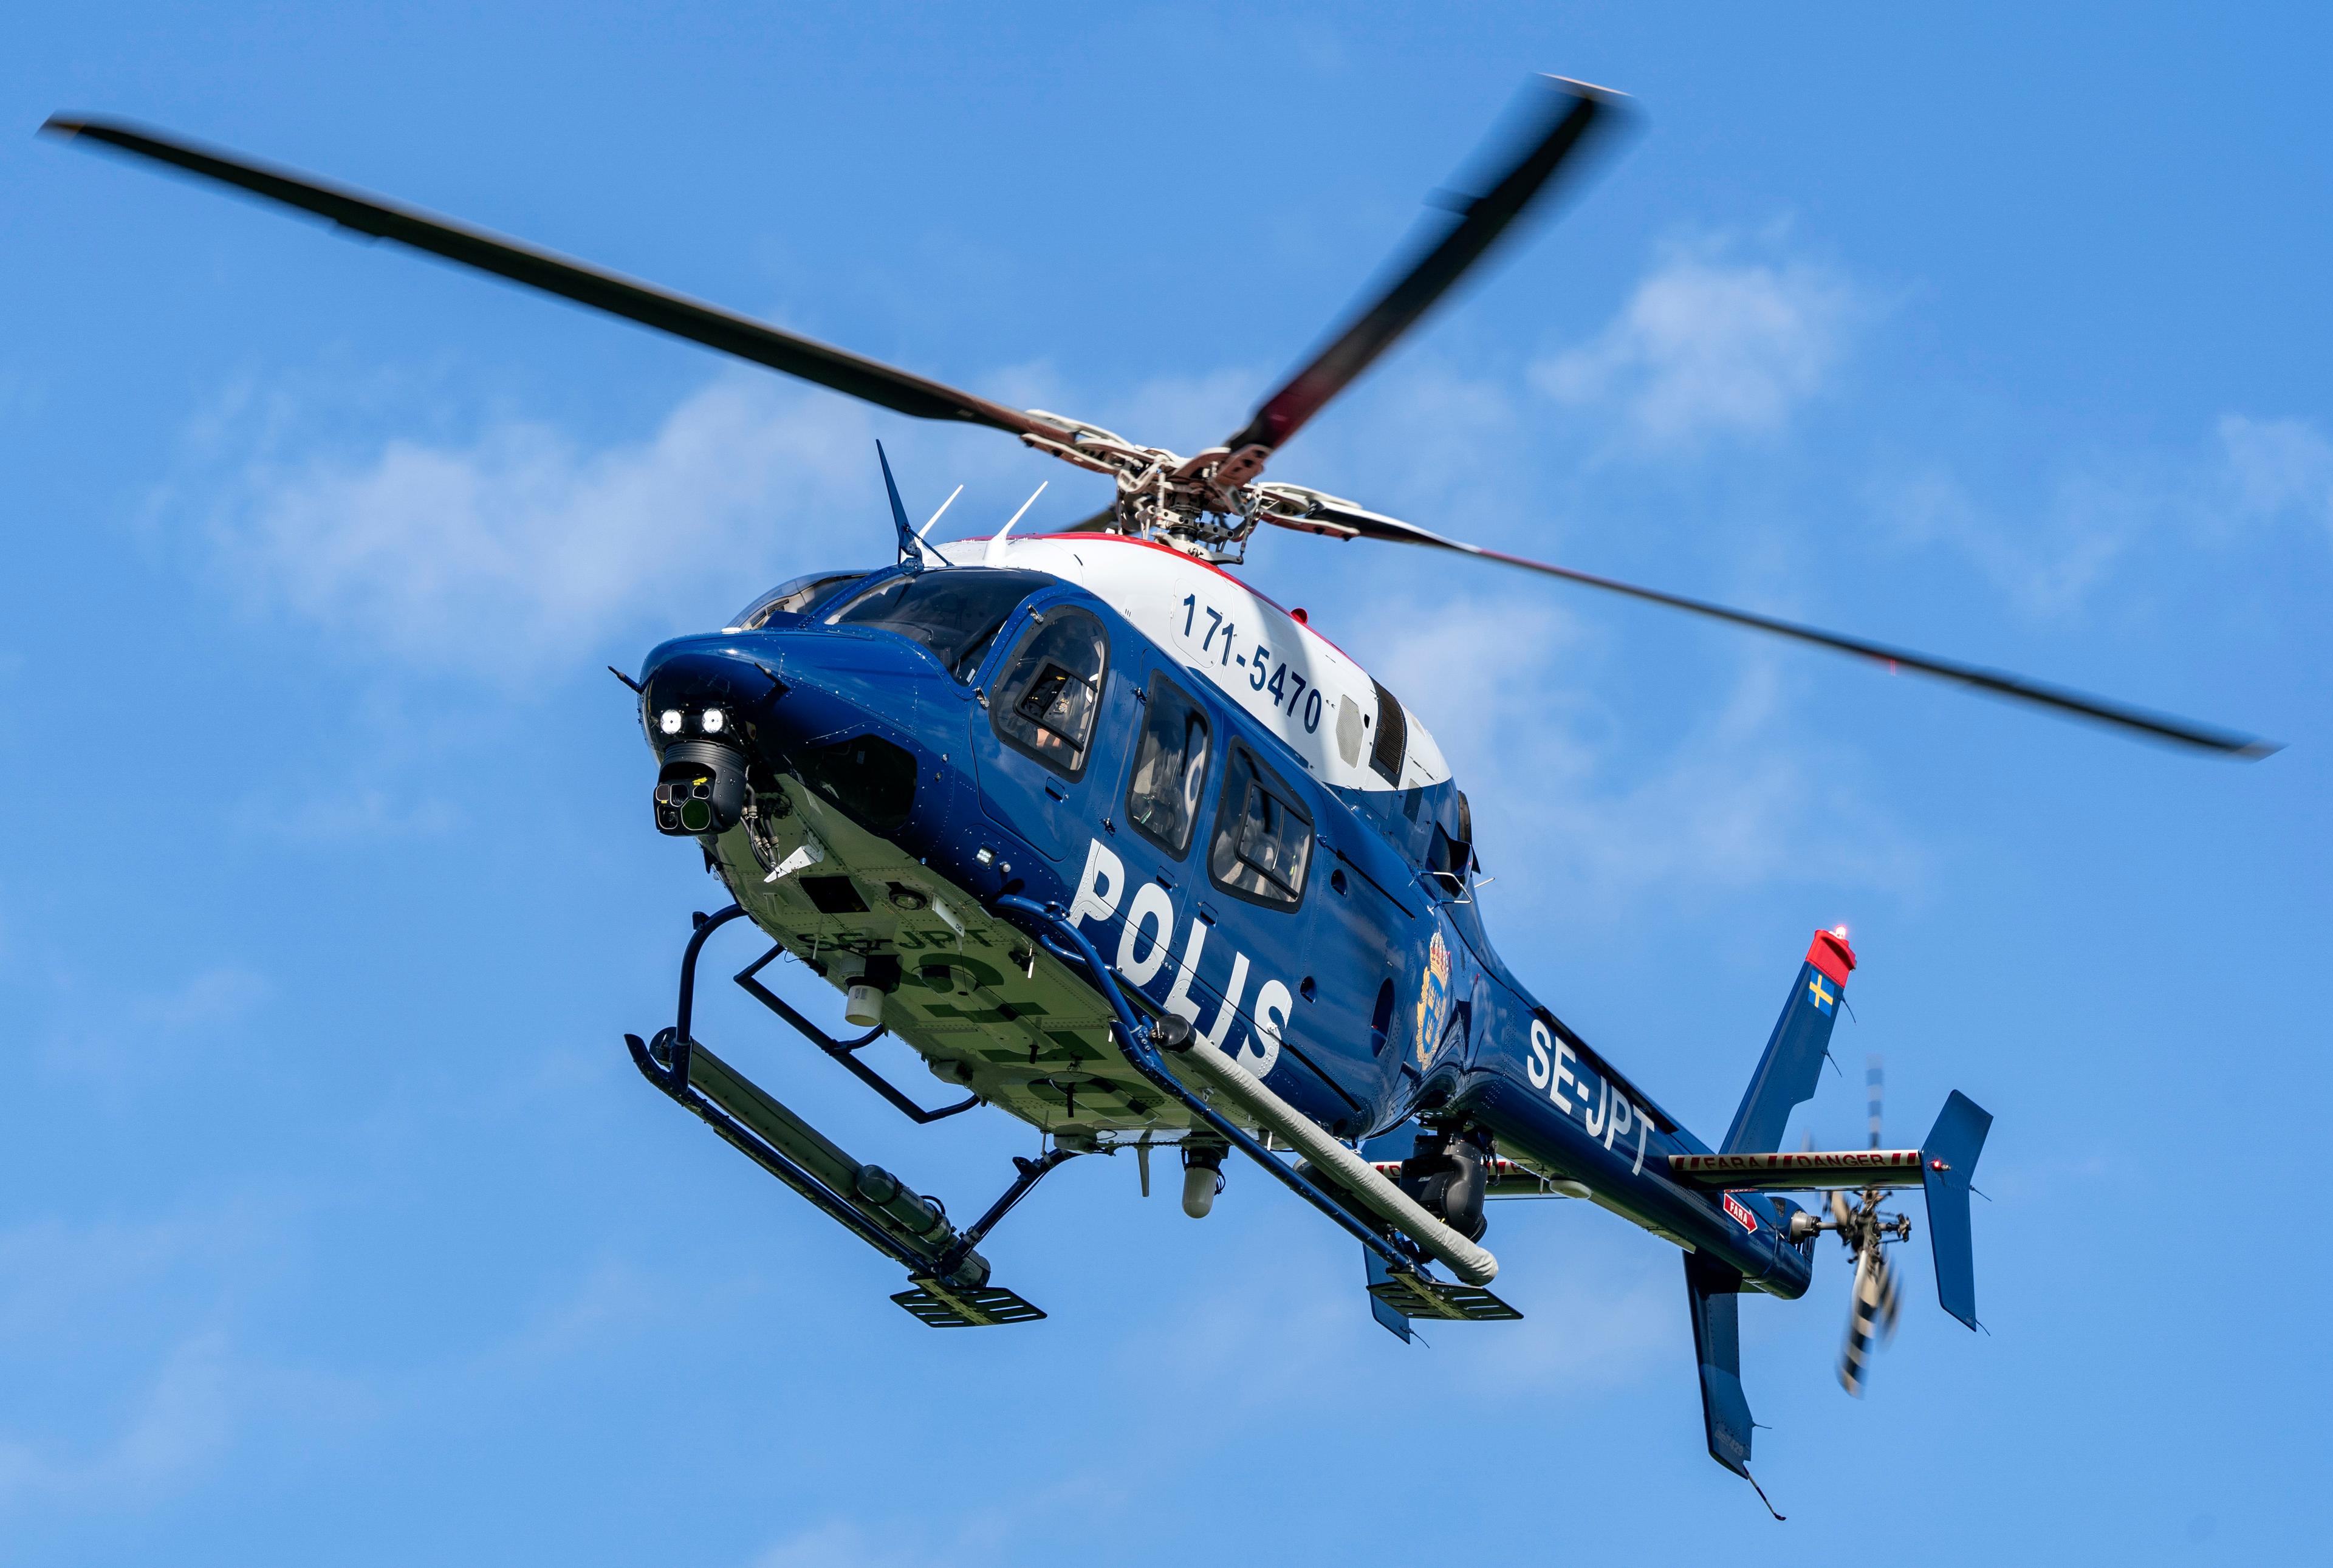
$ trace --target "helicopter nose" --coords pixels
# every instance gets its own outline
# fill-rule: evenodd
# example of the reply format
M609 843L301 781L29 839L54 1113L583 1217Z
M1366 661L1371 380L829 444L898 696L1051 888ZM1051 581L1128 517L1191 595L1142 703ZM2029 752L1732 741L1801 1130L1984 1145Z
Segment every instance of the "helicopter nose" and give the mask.
M734 746L751 745L744 737L762 713L787 691L771 659L760 658L729 641L692 639L664 645L650 655L641 683L642 707L653 746L699 740Z
M768 710L787 690L767 661L731 643L689 640L660 648L650 657L641 686L643 717L661 765L651 801L658 831L672 836L716 835L735 825L744 813L757 731Z
M923 774L941 768L970 701L923 649L900 638L765 630L678 640L652 652L642 681L644 717L661 764L656 803L658 830L679 837L719 833L740 820L749 800L748 774L761 789L775 788L778 775L792 775L869 832L889 835L907 827L915 813Z

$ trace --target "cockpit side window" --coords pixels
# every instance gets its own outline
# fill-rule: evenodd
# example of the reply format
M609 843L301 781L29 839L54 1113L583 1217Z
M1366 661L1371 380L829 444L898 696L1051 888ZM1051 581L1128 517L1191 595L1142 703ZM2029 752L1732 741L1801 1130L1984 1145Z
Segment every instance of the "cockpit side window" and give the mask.
M1380 683L1374 682L1378 710L1370 761L1373 769L1387 781L1398 786L1406 746L1406 718L1401 705L1390 691Z
M1231 747L1209 862L1210 876L1220 888L1253 901L1291 908L1301 902L1312 841L1312 821L1293 793L1241 745Z
M1211 752L1210 728L1200 707L1163 675L1153 673L1147 688L1143 721L1128 785L1127 817L1138 831L1179 859L1189 848Z
M1107 634L1097 618L1080 609L1040 610L995 682L991 712L994 727L1007 742L1072 780L1082 775L1099 706L1108 659Z
M901 634L925 645L959 681L968 681L999 630L1025 598L1055 581L1039 572L983 568L949 568L893 576L860 593L825 618L826 624L874 627Z
M727 630L755 630L763 629L773 615L803 613L841 587L868 574L862 572L815 572L792 580L759 598L735 617Z

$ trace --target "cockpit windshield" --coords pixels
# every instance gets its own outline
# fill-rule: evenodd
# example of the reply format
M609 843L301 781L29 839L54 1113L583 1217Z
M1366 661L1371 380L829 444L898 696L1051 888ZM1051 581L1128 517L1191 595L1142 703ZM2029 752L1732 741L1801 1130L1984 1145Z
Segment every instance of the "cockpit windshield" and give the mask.
M762 596L734 618L725 630L757 630L763 628L773 614L801 614L841 587L868 574L864 571L816 572L792 579Z
M960 682L968 679L998 631L1022 601L1055 581L1042 573L1012 569L948 568L892 577L864 592L825 618L827 624L876 627L903 634L926 646Z

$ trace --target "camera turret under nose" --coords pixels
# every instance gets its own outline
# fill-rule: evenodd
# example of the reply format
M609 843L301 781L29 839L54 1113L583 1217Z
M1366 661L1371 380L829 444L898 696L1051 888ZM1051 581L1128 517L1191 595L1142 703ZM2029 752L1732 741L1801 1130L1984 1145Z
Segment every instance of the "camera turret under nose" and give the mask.
M745 758L733 747L715 741L692 740L677 742L667 747L653 797L658 831L671 836L716 835L737 824L742 815L747 792Z

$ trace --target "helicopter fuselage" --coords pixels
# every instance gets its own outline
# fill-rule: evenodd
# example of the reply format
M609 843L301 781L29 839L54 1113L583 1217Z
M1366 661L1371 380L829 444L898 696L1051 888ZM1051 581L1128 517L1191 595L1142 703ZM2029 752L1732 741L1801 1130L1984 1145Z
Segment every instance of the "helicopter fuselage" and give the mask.
M1671 1180L1666 1156L1707 1150L1532 997L1495 954L1480 921L1469 810L1432 737L1385 688L1305 622L1216 567L1138 538L1088 534L949 545L982 564L834 574L718 633L665 642L644 663L640 717L669 778L719 765L744 784L734 816L695 835L745 912L788 954L867 1004L934 1072L1077 1149L1177 1143L1193 1132L1189 1114L1131 1069L1110 1041L1109 1008L1085 976L986 906L1006 892L1061 905L1138 1007L1188 1019L1202 1046L1227 1053L1332 1135L1356 1143L1414 1119L1478 1128L1545 1192L1589 1198L1679 1245L1724 1261L1752 1288L1795 1297L1809 1282L1809 1249L1787 1242L1789 1204L1760 1193L1714 1194Z

